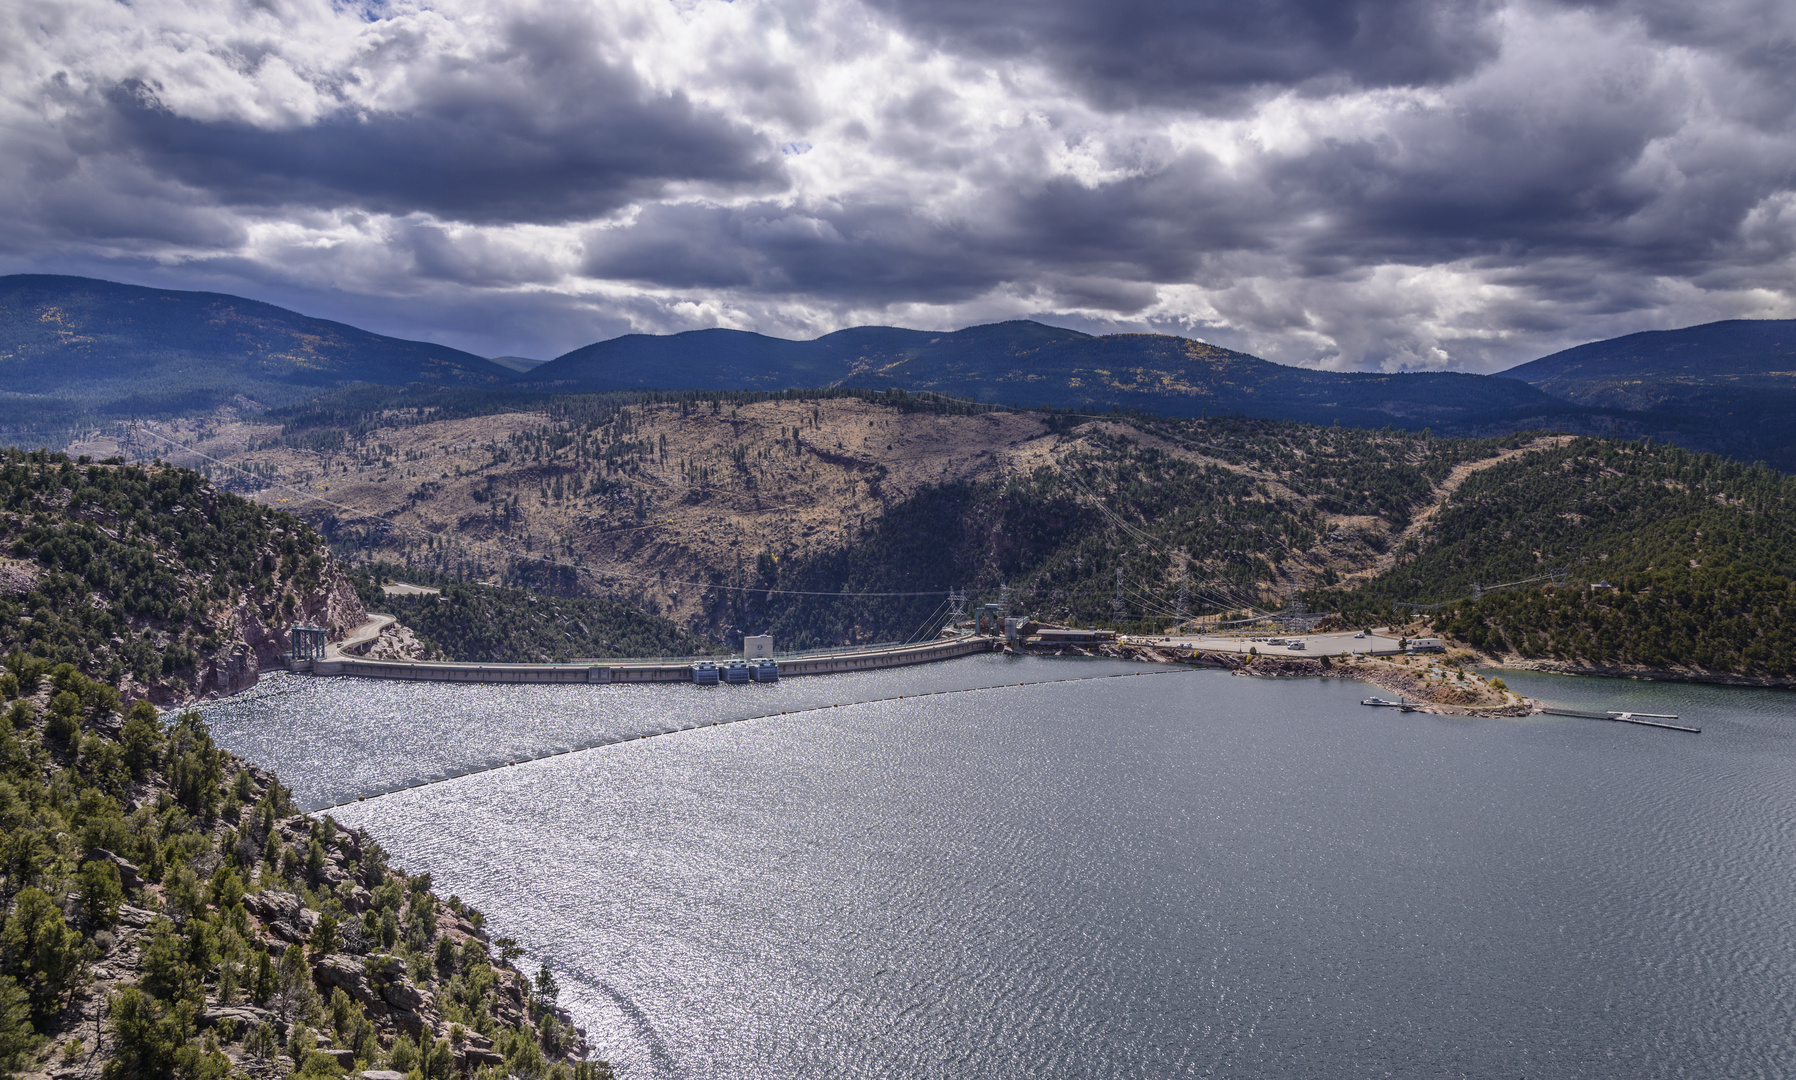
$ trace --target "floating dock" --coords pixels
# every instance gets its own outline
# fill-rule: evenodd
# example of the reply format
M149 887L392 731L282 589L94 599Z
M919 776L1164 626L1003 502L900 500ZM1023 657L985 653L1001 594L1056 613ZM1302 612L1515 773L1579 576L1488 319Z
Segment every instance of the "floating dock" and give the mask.
M1559 708L1541 708L1539 714L1615 721L1690 733L1701 733L1701 728L1666 722L1681 719L1676 714L1653 714L1625 711L1594 712ZM1361 702L1366 706L1396 708L1406 712L1417 711L1418 705L1407 701L1370 697Z
M1681 719L1676 714L1652 714L1624 711L1595 712L1557 708L1543 708L1539 712L1548 715L1615 721L1689 733L1701 733L1701 728L1665 722Z

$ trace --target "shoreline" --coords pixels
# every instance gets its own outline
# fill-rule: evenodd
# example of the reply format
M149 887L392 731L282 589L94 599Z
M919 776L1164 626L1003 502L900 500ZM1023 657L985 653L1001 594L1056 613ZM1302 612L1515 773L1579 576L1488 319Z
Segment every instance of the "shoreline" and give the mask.
M1479 654L1477 666L1516 671L1636 681L1666 682L1763 689L1796 690L1796 677L1749 676L1724 673L1645 667L1589 665L1556 660L1500 659Z
M1414 700L1414 709L1439 715L1517 717L1540 712L1543 703L1506 690L1503 704L1488 703L1488 683L1482 675L1467 671L1467 679L1420 679L1414 667L1390 660L1368 657L1344 662L1332 656L1250 655L1120 642L1093 646L1004 643L994 639L992 649L1013 655L1106 657L1152 663L1218 668L1240 675L1271 678L1310 677L1353 679ZM1466 664L1476 668L1637 681L1659 681L1758 689L1796 690L1796 677L1760 677L1674 669L1576 664L1564 661L1495 658L1466 649L1472 655ZM192 707L206 701L231 697L258 684L258 680L194 695L176 707ZM613 665L630 665L630 657L609 661ZM514 665L465 665L502 668Z
M1303 657L1274 652L1257 656L1200 648L1195 641L1184 645L1152 645L1136 639L1089 645L1016 642L965 634L912 645L792 656L781 662L781 675L834 674L867 668L893 667L952 658L937 654L977 644L993 651L1044 656L1084 655L1224 668L1245 674L1356 678L1389 691L1420 699L1420 707L1463 715L1513 715L1523 701L1537 709L1542 705L1512 694L1502 705L1467 700L1465 679L1417 680L1403 676L1412 667L1369 652L1344 664L1357 674L1334 671L1344 663L1328 652ZM619 657L573 663L468 663L446 660L424 661L413 633L391 615L368 616L344 641L331 644L322 660L263 665L258 650L227 679L201 679L169 701L153 701L165 712L233 696L258 684L265 672L309 670L316 674L463 682L523 683L687 681L690 664L686 659ZM1449 666L1455 676L1474 675L1479 668L1638 681L1659 681L1760 689L1796 689L1796 677L1755 676L1689 669L1579 663L1562 660L1495 657L1448 638L1446 654L1458 659ZM719 656L718 664L737 658Z
M1537 713L1547 706L1541 702L1510 691L1511 702L1502 706L1469 704L1454 683L1415 678L1416 669L1398 662L1371 658L1345 661L1326 655L1307 657L1273 654L1250 658L1241 654L1119 643L1086 648L1071 646L1009 646L1007 651L1035 655L1087 655L1222 668L1239 674L1263 677L1315 677L1356 679L1395 693L1417 698L1416 710L1446 715L1485 716L1519 716ZM1553 660L1499 659L1456 645L1449 653L1469 654L1462 667L1471 676L1476 668L1493 672L1510 671L1635 681L1682 683L1748 689L1796 690L1796 677L1750 676L1680 669L1592 665Z
M1510 691L1493 689L1483 677L1471 673L1463 680L1429 680L1407 665L1372 659L1343 661L1330 657L1249 656L1237 653L1213 652L1119 643L1087 649L1074 646L1010 646L1004 651L1018 655L1059 656L1073 655L1098 656L1160 664L1220 668L1241 676L1268 678L1298 678L1309 677L1353 679L1414 700L1414 711L1453 716L1520 717L1534 714L1542 708L1541 703ZM1485 704L1491 693L1502 694L1502 702Z

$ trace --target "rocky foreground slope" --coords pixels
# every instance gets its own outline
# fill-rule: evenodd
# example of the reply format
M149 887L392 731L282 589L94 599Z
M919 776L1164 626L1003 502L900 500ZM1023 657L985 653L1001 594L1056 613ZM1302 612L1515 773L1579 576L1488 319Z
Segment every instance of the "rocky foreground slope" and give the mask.
M464 1076L600 1080L610 1069L587 1060L585 1039L559 1007L552 973L524 976L511 941L490 938L483 913L433 892L429 876L403 874L370 837L298 813L276 777L217 748L197 713L165 719L153 701L223 692L286 644L277 628L300 616L343 626L361 611L316 534L296 520L215 491L189 472L13 453L0 462L0 523L11 546L0 609L0 638L8 650L0 680L0 1070L32 1076L127 1080L356 1075L424 1080Z
M0 1045L13 1072L54 1077L335 1076L381 1068L429 1079L464 1074L572 1077L585 1056L585 1039L556 1005L553 978L544 970L533 983L511 965L516 949L490 939L482 912L434 894L429 877L403 875L369 837L293 811L290 795L273 776L219 750L193 712L165 725L146 701L121 714L115 692L64 665L51 669L15 653L2 680L11 699L0 744L0 810L10 851L0 882L9 901L0 939Z

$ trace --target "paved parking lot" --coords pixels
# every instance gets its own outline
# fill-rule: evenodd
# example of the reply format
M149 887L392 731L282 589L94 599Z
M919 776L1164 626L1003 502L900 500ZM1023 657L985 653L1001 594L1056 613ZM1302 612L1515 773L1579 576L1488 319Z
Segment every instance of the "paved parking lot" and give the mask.
M1150 637L1130 637L1125 640L1145 644L1165 644L1182 648L1189 647L1208 651L1245 653L1253 647L1262 655L1336 655L1354 652L1383 655L1400 653L1399 639L1370 633L1358 638L1351 632L1339 633L1300 635L1269 634L1252 638L1203 636ZM1303 650L1295 650L1269 644L1266 638L1280 638L1285 641L1302 640L1306 646Z

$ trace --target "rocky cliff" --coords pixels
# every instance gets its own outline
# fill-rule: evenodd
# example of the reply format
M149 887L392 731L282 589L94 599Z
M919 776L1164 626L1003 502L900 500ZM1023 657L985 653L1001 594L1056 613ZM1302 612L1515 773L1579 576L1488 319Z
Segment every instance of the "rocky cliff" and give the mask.
M145 698L165 706L250 686L290 648L289 627L302 622L325 627L337 638L366 620L364 607L317 532L292 516L217 490L194 472L160 465L132 466L117 459L95 462L47 452L0 451L0 630L0 652L16 651L74 667L117 688L127 702Z

